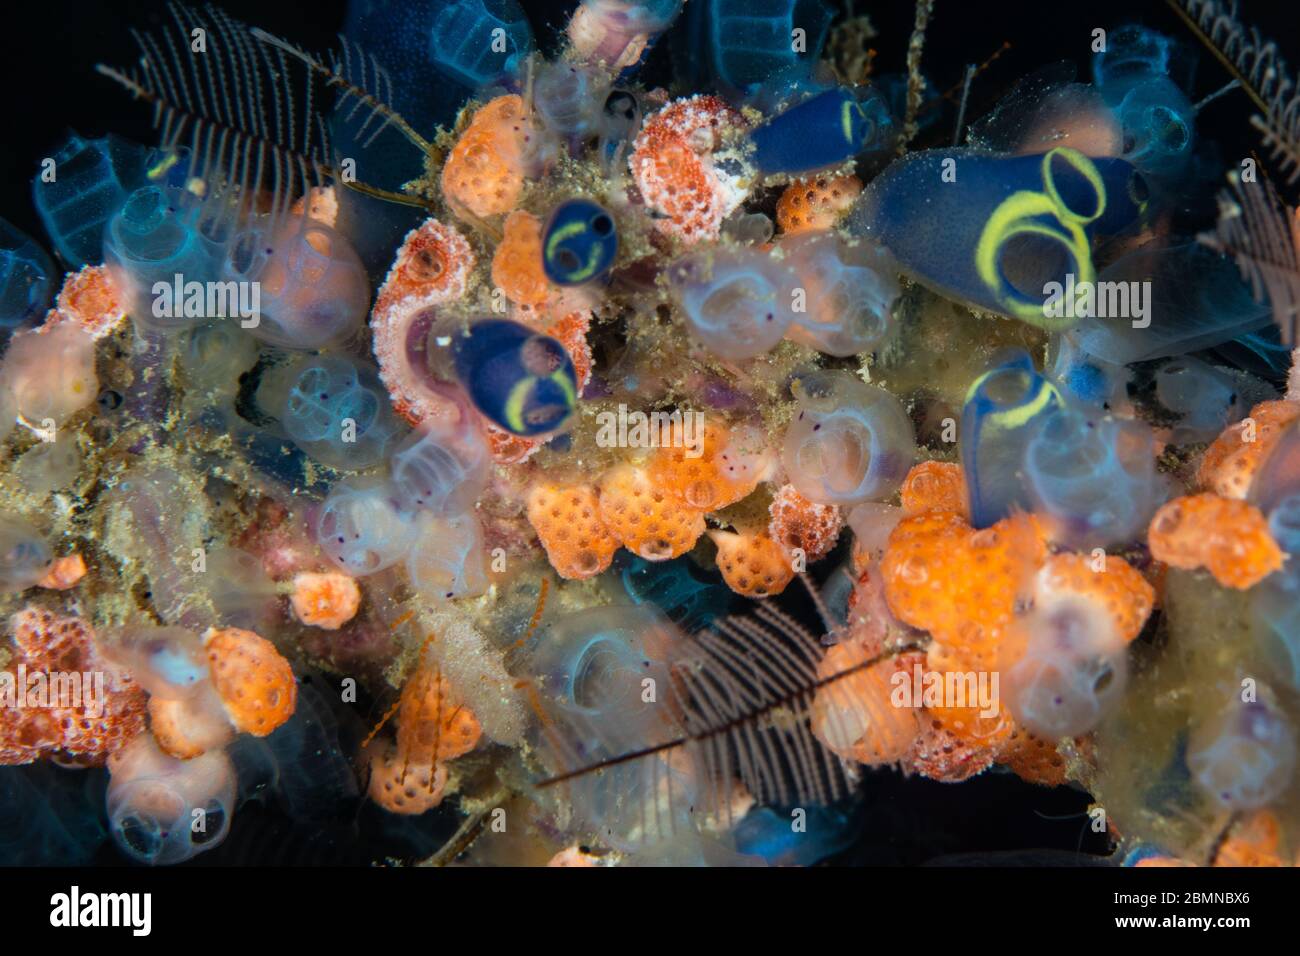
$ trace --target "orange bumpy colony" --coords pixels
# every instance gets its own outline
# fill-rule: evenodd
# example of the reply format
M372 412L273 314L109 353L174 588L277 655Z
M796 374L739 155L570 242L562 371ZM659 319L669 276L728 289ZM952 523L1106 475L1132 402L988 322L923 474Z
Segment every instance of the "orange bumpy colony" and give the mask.
M1113 556L1095 558L1091 555L1060 553L1050 557L1039 572L1036 588L1039 597L1049 597L1064 593L1077 594L1095 600L1106 608L1113 621L1118 635L1127 642L1137 638L1154 607L1155 591L1151 584L1124 559Z
M601 522L599 499L595 488L589 485L561 486L541 481L530 490L528 498L528 518L546 552L551 565L561 577L574 580L592 577L608 569L621 542Z
M872 765L896 763L904 759L911 751L920 729L920 709L907 706L896 706L892 698L894 674L911 674L912 667L924 665L924 654L908 653L878 659L874 648L854 641L844 641L829 648L819 664L817 674L821 680L841 673L848 675L817 689L811 712L811 730L830 750L844 758Z
M97 340L110 334L126 319L126 310L105 266L85 266L79 272L67 274L56 302L56 308L47 319L44 328L50 328L62 321L74 321Z
M270 642L253 632L236 628L209 630L203 637L212 682L232 722L238 730L260 737L270 733L290 718L296 706L297 685L289 663Z
M786 187L777 203L776 220L781 232L788 235L831 229L846 214L862 191L862 182L853 174L840 176L795 180Z
M965 479L960 464L937 461L927 461L915 465L908 473L900 489L901 505L905 514L912 516L928 511L945 511L965 515L967 511Z
M1229 426L1206 450L1199 466L1197 480L1201 487L1227 498L1246 499L1255 475L1287 427L1300 417L1300 403L1272 399L1255 405L1247 419Z
M698 456L684 445L662 447L656 450L648 465L649 474L655 485L666 489L685 507L702 511L714 511L739 501L748 495L758 486L759 472L748 460L745 435L737 436L723 426L711 423L706 425Z
M339 572L301 572L293 578L290 605L295 617L304 624L328 630L336 630L355 616L360 605L361 592L356 579Z
M717 564L726 582L732 590L747 597L762 598L780 594L794 577L794 572L782 548L764 531L731 532L716 530L708 533L717 547Z
M448 777L448 770L444 764L408 763L399 758L396 746L390 742L373 747L370 762L370 781L367 794L375 803L389 812L406 815L420 815L441 804Z
M1249 589L1282 566L1285 556L1269 533L1267 521L1257 508L1243 501L1203 493L1174 499L1159 509L1150 524L1148 541L1153 557L1173 567L1188 570L1204 568L1223 586L1244 590Z
M524 167L526 155L533 137L531 122L521 96L508 94L493 99L477 111L448 156L442 171L442 188L450 204L479 218L485 218L508 212L515 207L524 184Z
M705 530L704 511L682 506L672 493L656 482L646 470L633 465L618 466L602 476L599 487L600 518L603 523L625 548L644 558L655 561L678 557L692 548Z
M539 309L553 291L543 269L541 221L535 216L525 211L514 211L505 220L503 238L493 256L491 268L492 281L512 303Z

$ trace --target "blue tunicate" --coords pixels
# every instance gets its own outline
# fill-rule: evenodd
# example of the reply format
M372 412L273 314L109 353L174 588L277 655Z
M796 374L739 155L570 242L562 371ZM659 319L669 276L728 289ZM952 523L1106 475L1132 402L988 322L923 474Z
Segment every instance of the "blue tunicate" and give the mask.
M1268 516L1269 532L1277 544L1289 554L1300 554L1300 494L1291 494L1279 501Z
M1079 321L1067 288L1088 289L1097 280L1091 245L1094 237L1119 234L1139 223L1145 211L1146 186L1139 173L1123 159L1088 158L1076 150L1061 146L1041 155L1000 156L969 149L922 150L893 163L865 189L848 221L852 234L880 242L910 276L950 298L1057 332Z
M0 329L8 329L31 324L43 317L50 306L55 290L56 272L52 260L36 242L6 221L0 218Z
M256 291L252 318L240 322L257 339L287 349L319 349L362 329L370 304L370 281L359 257L343 234L313 219L292 218L286 221L266 221L252 224L231 241L222 267L222 279L235 282L240 293Z
M1207 795L1229 811L1248 811L1267 806L1283 793L1290 782L1295 769L1297 739L1287 715L1266 702L1262 698L1248 703L1235 699L1223 710L1193 729L1185 759L1193 778Z
M32 586L44 576L53 563L53 553L43 535L25 520L12 516L0 516L0 592L17 592Z
M1163 365L1155 374L1156 396L1165 408L1182 416L1170 436L1175 443L1211 441L1229 424L1239 418L1241 413L1237 409L1237 391L1233 379L1223 371L1187 355Z
M788 333L790 338L831 355L848 356L877 349L884 343L893 327L893 307L901 292L893 263L879 247L864 241L851 245L834 233L809 233L788 238L780 244L787 257L787 263L797 277L801 298L794 310L794 322Z
M298 365L283 413L284 427L295 444L318 461L336 469L357 471L366 469L380 460L399 433L399 424L391 409L386 392L374 371L344 358L327 356L305 360Z
M323 552L341 569L355 576L364 576L387 568L406 557L415 541L414 515L402 507L397 489L388 481L348 479L335 484L321 507L315 525L316 539Z
M1300 566L1293 558L1278 571L1270 575L1250 592L1252 613L1256 623L1256 631L1270 660L1272 672L1294 689L1300 690ZM1285 523L1285 527L1278 527L1270 517L1270 532L1283 550L1293 554L1300 554L1300 497L1286 499L1274 511L1278 524Z
M463 85L474 88L496 83L516 72L524 57L534 46L532 31L522 9L515 0L451 0L443 5L433 23L430 38L430 54L435 67Z
M1072 336L1062 335L1054 338L1049 349L1049 370L1046 374L1063 393L1086 405L1098 408L1110 408L1126 397L1126 387L1131 376L1129 369L1091 356L1075 344Z
M1126 645L1116 632L1105 607L1072 595L1037 606L1024 621L1030 635L1023 656L1008 669L1004 668L1003 690L1007 704L1016 720L1042 739L1053 740L1066 736L1076 736L1090 731L1122 699L1127 677Z
M1173 83L1164 77L1154 77L1121 88L1103 87L1102 92L1119 124L1122 137L1121 156L1143 173L1158 180L1174 179L1185 170L1192 157L1194 138L1195 107Z
M792 387L800 408L787 430L782 447L782 461L790 481L803 496L821 504L842 505L887 498L896 491L915 459L915 440L910 420L898 399L884 389L865 383L848 371L819 371L801 376Z
M838 165L866 151L883 148L888 145L893 125L884 96L870 89L859 97L851 90L840 87L816 95L781 112L751 134L750 139L755 148L754 161L760 171L768 175L779 173L804 174Z
M621 549L616 557L624 590L635 604L650 604L659 609L686 633L693 633L709 625L712 621L729 613L734 593L714 573L713 580L707 583L698 577L698 571L687 556L664 562L652 562Z
M532 437L556 432L568 423L577 407L577 380L573 363L564 347L558 340L538 333L521 323L503 319L484 319L472 323L468 331L458 336L452 346L457 377L477 409L495 424L514 435Z
M1174 43L1167 36L1136 24L1126 24L1109 31L1103 49L1094 54L1092 64L1094 83L1100 88L1156 76L1164 76L1169 74Z
M761 857L774 866L811 866L851 845L856 837L851 825L852 811L841 807L815 805L805 808L802 829L792 826L793 814L770 807L755 807L732 830L738 852Z
M959 451L970 504L971 524L978 528L986 527L1008 516L1015 505L1027 509L1033 505L1021 474L1027 446L1041 424L1064 405L1056 387L1036 370L1028 353L1016 349L971 383L961 415Z
M1138 537L1162 500L1163 486L1155 472L1155 444L1150 428L1140 422L1099 415L1080 408L1060 408L1040 420L1027 443L1023 469L1035 511L1052 526L1052 539L1073 550L1087 550L1127 542Z
M204 202L188 191L172 186L147 185L134 191L109 221L104 236L104 258L117 288L122 292L131 319L145 328L163 330L194 326L213 316L208 316L209 285L218 278L227 236L218 221L205 215ZM229 305L229 298L223 295L223 305Z
M455 427L427 426L412 433L392 456L392 483L400 506L408 511L421 510L444 516L467 512L472 509L485 483L490 463L488 450L478 431L466 423Z
M618 249L618 235L613 218L605 208L588 199L573 199L560 204L552 213L543 232L542 260L546 277L560 286L581 285L601 278L612 268Z
M1143 307L1141 316L1131 304L1127 314L1083 318L1071 332L1079 346L1089 354L1118 365L1179 355L1218 345L1267 326L1272 322L1270 305L1256 301L1233 261L1194 241L1164 248L1142 249L1126 254L1102 270L1098 278L1099 287L1128 288L1130 304L1140 295Z
M691 254L673 263L668 270L669 287L693 336L718 357L733 360L753 358L774 348L795 320L793 292L799 281L787 264L758 249L740 247L732 249L713 249Z
M706 75L724 88L745 93L777 78L789 84L805 76L820 57L832 17L832 11L820 0L703 0L688 4L690 67L701 68ZM791 39L796 36L804 38L804 44L796 44Z
M43 171L33 182L34 203L54 246L65 261L74 268L102 262L105 224L125 203L131 192L147 183L151 160L159 160L159 154L111 135L97 140L87 140L74 133L54 154L48 175Z

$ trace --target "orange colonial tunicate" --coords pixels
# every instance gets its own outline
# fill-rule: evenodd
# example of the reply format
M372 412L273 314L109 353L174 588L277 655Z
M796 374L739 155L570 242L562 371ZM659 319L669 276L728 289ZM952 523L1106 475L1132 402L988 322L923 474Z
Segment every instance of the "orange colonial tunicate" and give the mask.
M477 111L448 156L442 171L442 189L453 209L462 209L481 219L507 212L515 207L524 184L524 165L533 135L531 123L522 97L515 93L496 97Z
M86 574L87 570L84 560L78 552L74 554L56 559L46 573L37 583L39 587L54 590L66 590L75 586Z
M1024 781L1044 786L1060 786L1066 782L1066 762L1057 749L1056 742L1037 737L1021 727L1013 725L1010 735L998 753L997 761L1008 768Z
M905 514L910 516L929 511L944 511L965 515L967 511L965 479L960 464L937 461L926 461L915 465L908 473L900 489L901 505Z
M1214 867L1281 867L1286 865L1283 861L1282 828L1277 816L1272 811L1260 809L1253 812L1233 823L1216 854L1213 863Z
M271 643L253 632L236 628L209 629L203 639L213 686L223 701L227 714L237 729L255 736L266 736L290 718L296 706L296 684L290 664Z
M1118 635L1127 643L1138 636L1154 608L1155 590L1144 576L1121 558L1112 556L1096 559L1087 554L1061 553L1050 557L1039 572L1036 587L1037 595L1045 598L1064 593L1078 594L1096 601L1106 608L1113 621Z
M759 598L780 594L793 578L794 573L782 549L766 532L731 532L714 530L708 533L717 546L717 565L726 583L736 592L746 597Z
M847 212L862 191L862 182L853 174L839 176L820 176L813 179L795 180L786 187L777 204L776 221L782 233L789 235L831 229Z
M793 563L797 553L802 555L805 562L814 562L829 553L835 546L843 526L842 514L838 506L816 503L806 498L790 483L777 490L769 509L770 519L768 534L781 548L787 559Z
M699 95L675 101L648 118L634 144L629 163L635 183L647 205L664 217L656 220L656 227L689 243L718 237L723 219L741 204L745 194L732 177L715 167L712 154L721 145L723 132L729 127L744 127L743 117L718 97Z
M543 268L542 242L542 224L537 217L525 211L519 210L510 213L505 221L503 238L494 253L491 268L492 280L510 302L538 309L545 303L552 290Z
M1253 406L1248 418L1225 429L1206 450L1198 469L1197 480L1200 486L1223 497L1238 499L1246 498L1256 473L1275 445L1287 426L1300 417L1300 403L1272 399Z
M648 560L659 561L677 557L691 549L705 530L704 511L683 506L668 490L654 481L646 470L632 465L623 465L610 470L601 479L599 487L600 516L604 525L629 550Z
M683 444L658 448L646 467L655 485L665 488L684 506L701 511L714 511L739 501L749 495L756 487L762 473L762 452L746 430L740 429L735 433L719 424L707 424L702 440L694 450Z
M934 633L953 633L961 623L949 590L963 574L964 552L972 530L961 515L953 512L932 511L902 519L890 534L881 567L887 604L894 615L906 624Z
M1206 568L1221 585L1237 589L1249 589L1282 566L1284 555L1269 533L1267 521L1259 510L1246 502L1204 493L1173 499L1157 511L1149 526L1148 543L1154 558L1174 567L1187 570Z
M927 713L957 739L984 748L1001 749L1011 737L1014 727L1013 719L996 697L990 696L986 706L979 701L981 677L987 690L989 685L987 672L967 670L958 671L933 669L924 676L943 682L945 705L927 707ZM965 706L956 705L964 696ZM947 706L950 692L952 706Z
M904 767L930 779L942 782L961 782L985 770L994 763L997 751L992 747L984 746L977 741L958 737L927 711L923 711L919 720L920 730L912 749L903 761Z
M606 570L619 546L619 541L600 520L600 504L595 488L586 484L563 486L543 481L533 486L528 495L528 518L544 548L552 566L561 577L572 580L590 578Z
M223 747L235 737L236 730L225 710L224 703L210 684L206 684L191 696L181 699L168 699L155 696L149 699L148 708L151 730L160 748L170 755L179 759L191 759L211 750Z
M817 676L822 680L847 671L847 675L819 688L813 699L810 721L811 732L831 751L844 758L875 765L899 762L909 754L919 732L919 708L910 706L896 706L894 698L894 674L910 674L912 667L924 665L924 654L908 653L885 658L863 667L876 656L870 647L857 642L845 641L830 647L818 665Z
M436 807L441 803L448 776L447 768L442 763L435 766L429 763L407 763L398 757L397 748L390 744L375 747L370 757L370 778L368 793L371 800L389 812L405 815L418 815Z
M302 572L293 577L290 603L295 617L304 624L328 630L336 630L355 616L359 608L361 597L360 589L355 579L340 572Z
M451 686L436 665L422 661L416 671L403 687L397 715L397 753L399 758L410 765L441 764L471 751L481 739L481 726L472 711L453 694Z
M42 328L47 329L65 321L75 322L95 339L100 339L112 333L126 317L125 307L106 267L98 265L87 265L78 272L67 274L57 299L55 308Z

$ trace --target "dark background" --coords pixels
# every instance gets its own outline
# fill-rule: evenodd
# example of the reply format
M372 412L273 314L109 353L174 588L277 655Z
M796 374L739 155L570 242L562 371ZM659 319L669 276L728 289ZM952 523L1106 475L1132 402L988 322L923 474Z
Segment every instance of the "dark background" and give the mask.
M138 56L128 28L154 29L162 20L164 7L153 0L98 2L39 0L34 3L8 3L0 27L0 66L5 94L0 101L0 215L39 239L44 237L30 199L30 183L40 161L57 147L68 130L95 137L111 131L137 142L154 143L148 108L132 102L115 84L93 72L96 61L126 67ZM849 863L920 863L946 856L1040 849L1035 856L978 857L979 861L1047 863L1066 858L1041 851L1105 853L1106 841L1087 827L1088 796L1067 787L1052 791L1023 784L1008 773L992 772L960 785L945 785L885 772L868 775L858 840L838 861ZM960 84L967 63L982 63L1007 40L1011 45L974 85L967 120L979 118L1022 75L1057 60L1074 60L1082 78L1088 78L1091 30L1136 20L1187 40L1186 30L1163 2L987 2L939 0L925 44L924 72L941 91ZM240 811L225 845L196 859L195 864L284 862L365 862L384 841L374 835L383 822L361 815L361 829L376 846L350 845L351 826L328 832L305 830L270 809L254 804ZM329 48L343 23L346 5L340 0L300 3L264 0L223 0L229 13L318 52ZM1226 156L1241 157L1260 147L1247 124L1251 104L1236 91L1211 104L1198 119L1198 135L1219 140ZM912 2L880 0L867 9L878 31L876 73L901 72L913 17ZM1242 17L1278 41L1294 62L1300 63L1295 4L1246 0ZM544 49L552 49L554 34L575 4L522 0ZM1223 85L1228 79L1207 55L1199 56L1194 101ZM672 66L662 48L646 69L652 79L667 84ZM937 132L946 146L952 136L950 117ZM121 862L107 845L99 855L100 862Z

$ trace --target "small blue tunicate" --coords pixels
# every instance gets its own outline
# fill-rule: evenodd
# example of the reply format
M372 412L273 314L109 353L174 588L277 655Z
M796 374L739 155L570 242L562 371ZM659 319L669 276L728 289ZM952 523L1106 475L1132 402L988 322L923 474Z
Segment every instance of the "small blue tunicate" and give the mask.
M452 346L457 377L477 409L495 424L514 435L532 437L554 433L568 423L577 407L578 389L576 372L567 351L558 340L536 332L522 323L501 319L484 319L471 324L468 330L456 338Z
M50 258L36 242L6 221L0 218L0 329L9 329L34 323L42 317L50 306L55 291L56 271Z
M435 67L461 84L473 88L495 83L515 73L526 55L534 48L533 35L527 19L516 0L451 0L443 4L434 21L430 35L430 55Z
M778 77L789 84L805 76L820 57L833 14L823 0L703 0L688 5L692 57L720 86L745 93Z
M560 204L552 213L543 232L542 261L546 277L560 286L582 285L602 278L612 268L618 249L618 236L613 217L604 207L588 199L573 199Z

